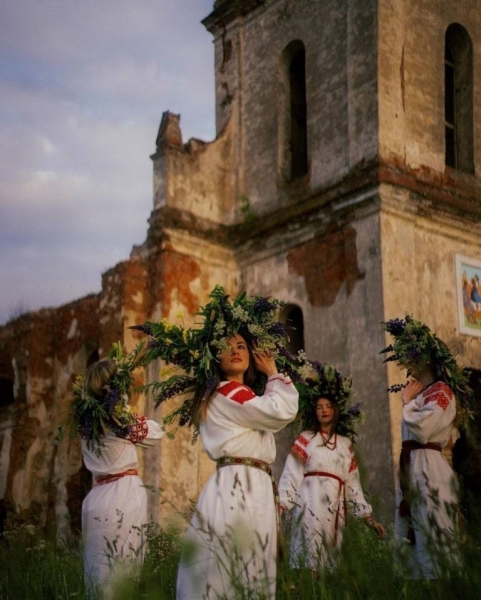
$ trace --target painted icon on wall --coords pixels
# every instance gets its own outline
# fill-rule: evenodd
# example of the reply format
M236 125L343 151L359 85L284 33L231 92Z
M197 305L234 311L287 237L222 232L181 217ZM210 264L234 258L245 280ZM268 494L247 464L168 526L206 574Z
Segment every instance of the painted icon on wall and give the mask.
M455 255L456 271L456 284L458 308L459 329L461 333L481 337L481 261L461 255Z

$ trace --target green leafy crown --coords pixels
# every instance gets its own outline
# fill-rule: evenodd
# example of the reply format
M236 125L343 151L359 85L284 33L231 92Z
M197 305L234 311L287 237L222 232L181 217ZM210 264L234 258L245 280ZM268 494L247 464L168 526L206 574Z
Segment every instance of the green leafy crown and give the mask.
M164 418L164 424L169 425L175 422L182 426L191 424L193 395L197 387L203 386L205 390L204 397L208 397L215 389L218 383L216 369L219 363L219 355L229 349L228 342L237 332L248 341L255 340L258 351L269 351L275 359L279 370L288 374L295 380L299 378L295 366L299 361L298 357L292 355L286 348L288 338L286 325L277 319L277 315L285 303L279 300L260 296L248 298L244 292L231 301L223 288L217 285L209 295L209 302L197 313L200 318L199 327L185 328L181 325L167 323L165 319L159 322L150 322L132 328L143 332L151 337L142 364L146 364L158 358L183 370L182 374L176 373L165 379L148 384L144 389L152 392L156 407L167 400L178 395L187 394L187 399L171 413ZM262 387L262 376L258 374L254 388L258 393Z
M421 370L428 366L432 369L438 379L443 381L449 385L456 397L457 407L456 426L461 427L467 427L473 416L474 406L474 400L473 393L468 383L469 377L469 371L460 367L447 345L430 330L428 326L406 314L403 319L397 318L383 322L385 330L394 337L394 342L380 352L388 355L383 362L395 361L400 366L408 370L412 369L414 366ZM401 384L395 384L389 388L389 392L400 392L408 382Z
M120 342L113 344L107 357L114 360L117 366L117 370L105 387L105 394L101 397L97 397L88 393L85 387L84 376L78 376L72 387L74 397L71 405L68 419L72 425L71 429L79 433L82 438L86 439L89 448L99 453L102 445L101 437L110 430L117 435L124 437L130 425L135 422L135 417L128 407L128 400L131 396L134 384L133 371L139 366L139 362L144 350L144 343L139 344L133 351L128 353Z
M299 391L299 414L303 428L316 431L319 426L315 413L315 406L319 398L325 398L336 404L339 409L339 419L337 427L337 432L354 440L358 433L358 428L362 424L365 415L361 408L361 403L351 405L354 396L351 378L343 377L341 373L329 364L316 361L310 361L306 359L303 366L299 369L302 379L296 385Z

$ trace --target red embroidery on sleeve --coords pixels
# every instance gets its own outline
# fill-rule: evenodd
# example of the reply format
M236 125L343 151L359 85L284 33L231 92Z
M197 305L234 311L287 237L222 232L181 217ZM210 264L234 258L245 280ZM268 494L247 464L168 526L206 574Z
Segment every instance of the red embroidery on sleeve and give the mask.
M254 399L256 395L249 387L234 381L230 381L220 385L218 391L228 398L240 404L243 404L248 401Z
M141 442L147 437L148 433L148 429L147 418L144 416L140 416L134 413L135 422L130 425L128 433L125 439L129 440L131 443L136 444Z
M291 454L296 458L303 464L306 464L309 458L309 454L307 453L306 448L309 442L310 441L301 434L295 441L291 449Z
M446 383L442 382L437 382L428 389L424 395L424 406L430 402L436 402L444 411L449 405L451 400L453 399L454 395L450 387Z

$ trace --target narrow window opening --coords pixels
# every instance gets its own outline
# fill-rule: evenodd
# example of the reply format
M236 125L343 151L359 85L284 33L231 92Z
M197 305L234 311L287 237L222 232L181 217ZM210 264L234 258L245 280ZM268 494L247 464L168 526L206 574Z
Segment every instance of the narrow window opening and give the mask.
M472 44L469 34L460 24L451 24L446 31L445 42L445 73L444 77L445 83L445 161L447 166L474 174L473 102L473 58Z
M9 406L13 404L15 400L14 393L14 388L13 381L7 378L0 377L0 407L5 407Z
M307 158L307 114L306 91L305 66L305 49L301 48L295 55L292 60L289 68L290 90L291 149L292 154L291 163L291 178L295 179L306 174L308 169Z
M296 354L299 350L304 349L304 329L303 314L301 308L295 305L287 305L281 318L285 323L288 330L289 340L287 344L287 348L291 353Z
M278 116L278 147L280 183L298 180L308 173L307 105L306 76L306 54L304 44L299 40L294 40L283 51L279 65Z

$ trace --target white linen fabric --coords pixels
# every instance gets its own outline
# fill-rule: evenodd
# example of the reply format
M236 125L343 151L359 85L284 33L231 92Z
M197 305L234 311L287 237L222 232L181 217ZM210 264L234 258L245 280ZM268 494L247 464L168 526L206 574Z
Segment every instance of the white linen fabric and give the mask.
M129 475L108 483L94 486L83 501L82 508L82 534L85 583L89 594L93 595L101 589L104 597L110 597L113 583L119 574L125 575L143 560L145 548L144 529L148 522L147 515L147 494L140 478L135 475ZM88 448L87 441L82 439L82 452L85 465L94 478L109 475L115 475L138 467L138 461L136 447L131 441L117 437L112 432L100 438L103 444L100 448L100 453ZM159 441L163 434L162 428L155 421L147 420L148 434L138 446L150 447Z
M415 544L408 543L409 517L400 517L399 508L403 496L398 486L396 498L395 529L396 537L402 544L406 562L407 576L413 579L433 579L438 577L443 569L450 561L457 560L455 546L457 521L456 516L458 496L456 478L442 452L430 449L417 449L410 452L409 489L414 498L411 503L411 522L414 532ZM456 403L454 394L448 385L442 382L437 382L424 390L414 399L404 405L402 424L402 441L413 440L422 444L433 443L444 448L451 439L456 411Z
M286 462L279 484L279 491L282 508L292 510L290 552L290 563L293 568L306 568L314 571L334 565L342 542L346 511L348 507L356 516L365 517L371 514L371 506L366 502L361 486L358 469L351 442L348 438L335 434L327 444L319 432L304 431L296 440ZM325 473L325 475L304 476L306 473Z
M277 517L272 481L268 474L256 468L241 464L220 467L208 480L199 498L196 509L187 533L177 579L177 596L179 600L235 598L240 590L250 590L254 597L275 598L277 538ZM275 443L273 433L283 428L295 418L298 407L298 393L289 378L279 375L268 378L265 395L257 396L246 386L233 382L222 382L209 404L206 417L200 426L200 434L205 451L211 459L217 460L224 456L258 459L269 464L275 459Z

